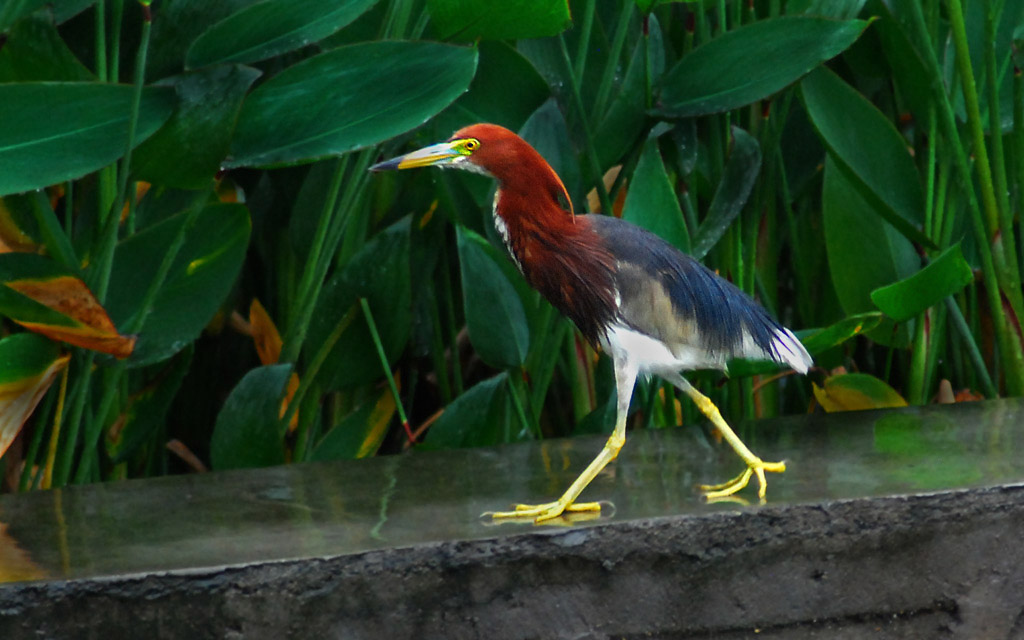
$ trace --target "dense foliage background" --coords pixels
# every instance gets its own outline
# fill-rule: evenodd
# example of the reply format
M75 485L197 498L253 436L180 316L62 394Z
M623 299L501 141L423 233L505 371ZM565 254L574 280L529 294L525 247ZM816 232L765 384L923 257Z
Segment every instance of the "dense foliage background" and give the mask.
M804 339L818 367L805 379L763 363L733 362L730 377L708 371L691 376L735 420L793 412L900 405L1024 392L1019 208L1024 184L1024 89L1015 42L1024 32L1022 1L724 0L699 2L558 0L167 0L150 5L122 0L1 0L0 5L0 417L0 465L7 491L199 469L356 457L404 449L457 447L609 431L614 420L611 366L522 281L495 238L490 218L491 181L480 176L430 170L376 176L365 170L375 159L441 140L466 123L489 120L518 131L544 154L564 179L577 211L610 211L655 231L751 293ZM704 425L695 409L656 380L637 385L632 426Z

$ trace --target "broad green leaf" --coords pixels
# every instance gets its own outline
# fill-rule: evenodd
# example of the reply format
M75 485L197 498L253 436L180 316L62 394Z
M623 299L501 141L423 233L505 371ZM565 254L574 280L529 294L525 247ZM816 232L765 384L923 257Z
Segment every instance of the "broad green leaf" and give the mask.
M827 327L819 329L808 329L794 332L812 358L857 336L872 331L883 321L883 314L877 310L847 317ZM770 361L735 359L728 362L728 370L730 377L736 378L755 375L763 375L788 369L789 366Z
M254 90L243 103L227 167L278 165L305 162L372 145L412 129L440 112L468 88L476 67L477 53L474 49L427 42L403 42L381 41L343 47L321 54L290 67Z
M458 230L458 245L465 317L470 341L483 361L496 368L510 368L522 365L527 355L530 339L526 316L519 296L500 268L487 254L481 245L487 241L461 226Z
M325 361L319 378L329 391L380 380L383 376L382 366L359 302L360 297L366 297L374 318L389 364L397 361L409 339L411 310L410 262L410 219L406 217L373 236L347 264L327 281L323 287L305 344L311 355L350 313L354 314Z
M146 76L150 81L182 73L185 69L184 65L188 49L197 38L218 22L261 1L253 0L176 0L161 3L152 26L151 41L147 58Z
M386 387L378 394L369 398L332 428L317 444L309 458L310 461L352 459L374 455L380 447L396 408L394 397Z
M258 71L249 67L222 65L168 79L163 83L173 87L178 97L178 108L165 125L134 151L131 167L136 178L155 184L190 189L209 187L228 152L234 127L245 93L259 75Z
M650 138L645 144L638 164L630 181L622 213L623 218L654 233L669 242L682 251L688 252L690 248L690 239L676 195L666 171L659 151L657 138Z
M157 295L151 312L145 319L131 365L140 366L165 360L195 340L220 307L234 284L245 256L251 229L248 210L240 204L210 204L200 212L193 227L186 232L185 242L173 263L162 288ZM124 326L140 309L143 294L154 279L163 257L186 219L186 211L144 229L120 242L116 249L107 303L108 310L119 326Z
M488 122L504 126L514 131L519 129L536 109L541 106L551 93L549 87L530 62L511 46L503 42L485 41L479 44L479 65L468 91L434 119L433 126L440 139L445 138L457 129L474 122Z
M280 419L281 403L284 387L292 371L291 365L273 365L259 367L248 372L231 392L217 416L210 442L210 455L212 467L216 470L263 467L283 464L285 460L284 442L285 428Z
M686 117L727 111L768 97L794 82L823 62L839 54L853 43L869 23L859 20L839 21L814 17L788 16L758 21L730 31L696 48L666 73L663 79L658 113L671 117Z
M721 179L705 218L693 236L691 255L698 260L702 259L716 244L742 210L756 181L761 165L761 151L757 141L745 131L737 127L732 127L733 145Z
M829 377L824 380L823 386L813 385L815 397L827 413L833 412L891 408L908 406L906 402L893 388L883 381L871 375L862 373L847 373Z
M168 411L192 362L193 349L186 349L177 355L164 367L147 380L145 386L127 397L122 412L114 424L106 433L105 441L107 452L112 462L116 463L126 460L145 443L150 441L164 423Z
M956 244L945 251L924 268L907 278L887 286L879 288L871 292L870 297L877 307L896 322L909 320L958 291L973 280L973 273L970 266L963 257L960 245Z
M60 36L52 21L39 16L30 16L18 22L7 35L7 40L0 49L0 83L43 81L88 81L96 79L77 59Z
M801 13L809 15L840 19L851 19L857 17L864 5L866 0L797 0L787 2L786 9L787 13L792 14Z
M829 156L826 160L822 201L822 210L829 268L834 288L844 312L849 315L876 310L869 296L873 290L910 276L918 270L920 260L912 244L877 214L875 209ZM894 331L892 321L887 319L869 335L876 341L887 345L904 346L909 344L909 328L903 323Z
M570 26L571 20L568 0L505 0L499 5L495 5L492 0L426 0L432 24L440 40L470 42L480 39L487 40L513 40L557 35Z
M124 358L131 354L135 344L135 337L120 335L105 310L80 278L49 258L38 254L18 253L0 254L0 308L0 314L30 330L67 343Z
M2 457L58 374L68 363L70 356L62 355L54 343L40 336L28 333L19 333L0 339L0 457Z
M35 189L85 175L119 159L124 154L133 87L98 83L0 83L0 184L0 196ZM151 87L143 90L135 139L139 143L152 134L172 114L173 94L170 89Z
M808 75L801 84L803 99L809 117L835 161L874 206L875 210L910 240L930 247L935 245L921 232L924 208L924 197L918 172L907 148L907 144L888 118L859 93L828 69L822 68Z
M503 372L473 386L447 406L439 419L430 427L421 449L441 449L492 445L511 440L508 389L508 372Z
M317 42L347 25L376 3L378 0L336 0L329 2L322 0L265 0L238 11L204 31L192 44L186 56L186 67L195 68L221 63L252 63L282 54Z

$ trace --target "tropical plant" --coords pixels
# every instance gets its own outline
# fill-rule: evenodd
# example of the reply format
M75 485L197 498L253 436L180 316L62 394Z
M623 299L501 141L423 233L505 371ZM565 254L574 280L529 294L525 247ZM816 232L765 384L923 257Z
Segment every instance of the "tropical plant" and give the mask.
M489 212L493 185L483 177L427 171L377 176L365 171L375 158L442 139L464 124L488 120L521 132L561 173L577 211L610 211L656 232L734 281L799 333L818 363L813 386L765 363L733 362L729 379L705 371L694 380L736 419L805 410L816 400L827 409L928 402L945 386L990 396L1024 394L1019 208L1024 184L1024 87L1014 42L1024 30L1024 2L812 0L705 1L519 0L496 6L484 0L170 0L152 5L121 0L4 0L0 5L0 352L0 468L18 489L165 473L183 466L229 468L365 456L406 447L448 448L606 431L614 410L610 365L526 284L495 240ZM656 381L637 385L634 426L702 424L695 410Z

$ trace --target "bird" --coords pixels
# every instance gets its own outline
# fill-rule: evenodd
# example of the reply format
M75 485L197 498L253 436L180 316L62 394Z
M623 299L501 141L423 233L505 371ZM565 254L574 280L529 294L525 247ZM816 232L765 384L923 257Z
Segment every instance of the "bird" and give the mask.
M764 472L785 472L785 462L766 462L754 454L731 429L712 400L693 387L680 372L698 369L725 369L730 357L775 361L804 374L813 362L800 340L744 292L655 234L622 219L602 214L576 214L564 183L543 156L513 131L496 124L479 123L460 128L447 140L370 166L372 172L428 167L459 169L486 175L497 181L492 210L494 227L524 279L566 317L570 319L589 343L602 349L613 361L616 390L616 425L601 451L557 500L539 504L516 504L511 510L484 513L497 520L530 518L539 523L574 514L600 512L602 502L576 502L580 494L621 450L625 442L629 407L637 377L656 375L688 395L747 466L743 472L725 483L699 486L707 500L725 498L745 488L753 476L757 478L759 499L764 500L767 484Z

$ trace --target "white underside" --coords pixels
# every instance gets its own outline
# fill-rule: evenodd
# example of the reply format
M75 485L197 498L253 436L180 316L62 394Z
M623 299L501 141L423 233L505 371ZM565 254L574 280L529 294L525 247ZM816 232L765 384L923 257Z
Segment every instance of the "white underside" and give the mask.
M634 365L641 375L664 375L677 373L683 370L706 369L727 369L725 356L713 356L703 349L687 345L677 345L671 348L665 343L620 324L611 325L601 342L602 348L617 362L628 362ZM788 329L782 329L773 336L773 347L775 355L767 353L755 345L749 335L744 336L741 356L745 358L781 361L788 364L799 373L805 373L812 361L801 343Z

